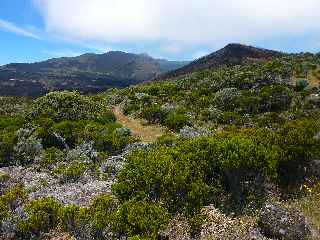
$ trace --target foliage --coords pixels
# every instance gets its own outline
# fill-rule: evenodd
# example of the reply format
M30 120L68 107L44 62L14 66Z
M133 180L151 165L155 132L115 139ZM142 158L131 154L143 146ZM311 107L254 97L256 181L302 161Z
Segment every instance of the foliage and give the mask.
M312 120L303 120L290 123L277 132L264 129L254 129L226 132L216 136L198 138L180 142L177 146L171 147L159 146L148 152L146 151L135 152L128 157L125 167L118 177L118 181L114 186L114 191L120 200L125 201L142 194L147 200L163 202L171 213L183 210L190 216L199 211L203 206L213 201L219 206L225 204L226 194L230 192L232 205L240 209L252 201L263 199L264 195L263 182L267 179L274 179L274 181L285 179L292 183L289 172L294 174L303 166L307 166L307 161L300 161L314 156L319 156L319 141L312 138L319 129ZM295 162L300 159L299 164Z
M296 84L296 89L299 91L301 91L307 88L309 84L307 80L303 79L301 79L297 81Z
M13 156L14 154L14 147L16 143L16 136L14 132L5 130L0 130L0 166L8 166L13 164L14 160Z
M52 166L61 161L63 161L64 157L64 153L60 150L58 148L52 147L47 149L46 149L42 158L40 162L40 165L45 168L48 168Z
M77 161L69 163L64 163L55 169L54 172L55 173L60 177L61 182L74 182L81 178L86 172L91 173L96 171L96 166L94 163L86 162Z
M22 165L30 164L31 163L38 158L39 158L42 153L43 149L41 142L34 133L33 130L27 129L23 129L23 128L18 130L16 134L17 136L17 143L14 148L15 156L15 160Z
M119 232L127 236L131 237L138 236L147 237L151 239L156 239L159 230L163 230L169 222L169 217L167 211L157 203L152 203L140 200L141 201L131 200L121 205L115 215L114 226L115 231Z
M95 99L81 95L77 92L68 92L52 92L43 97L38 98L33 104L30 109L28 114L31 119L42 117L49 117L55 121L72 120L70 121L81 120L87 120L98 119L98 121L104 123L109 122L113 122L115 119L113 115L107 109L107 107L103 101L95 101Z
M40 236L40 234L48 232L52 229L58 225L59 218L58 217L58 213L61 206L57 201L51 198L42 198L44 199L35 200L28 202L24 208L28 216L26 220L20 220L18 227L21 235L25 237L30 236Z

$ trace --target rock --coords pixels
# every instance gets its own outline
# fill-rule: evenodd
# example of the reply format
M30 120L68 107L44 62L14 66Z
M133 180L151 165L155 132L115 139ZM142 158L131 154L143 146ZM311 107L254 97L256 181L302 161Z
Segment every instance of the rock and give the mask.
M106 162L101 165L101 168L100 168L103 173L108 173L112 175L110 176L114 176L113 177L117 175L120 170L121 170L125 160L123 156L119 155L120 156L113 156L108 158Z
M125 157L127 155L131 153L132 151L137 150L146 150L150 145L145 143L137 142L136 143L128 144L125 148L121 154L121 156Z
M204 129L199 129L187 126L183 128L182 128L179 133L181 137L187 139L199 137L208 136L212 135L213 134L209 131Z
M125 159L125 157L133 151L136 150L143 149L147 149L149 146L149 144L142 143L140 142L135 142L137 143L129 144L127 145L121 154L114 156L108 158L101 166L101 171L105 173L110 173L112 177L115 177L121 169L123 166Z
M270 238L282 239L289 240L302 240L307 238L311 233L310 227L307 224L304 217L300 214L298 210L294 209L284 208L277 204L268 203L261 210L258 223L264 235Z

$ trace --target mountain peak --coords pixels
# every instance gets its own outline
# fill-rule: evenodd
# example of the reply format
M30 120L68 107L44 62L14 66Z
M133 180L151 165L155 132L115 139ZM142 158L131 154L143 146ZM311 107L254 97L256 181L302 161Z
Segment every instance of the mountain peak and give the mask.
M217 69L222 67L240 65L253 62L260 61L264 61L283 56L285 54L280 52L246 45L237 43L230 43L223 48L206 56L200 58L181 68L168 73L160 77L160 79L163 79L185 75L192 72L197 71L208 69Z

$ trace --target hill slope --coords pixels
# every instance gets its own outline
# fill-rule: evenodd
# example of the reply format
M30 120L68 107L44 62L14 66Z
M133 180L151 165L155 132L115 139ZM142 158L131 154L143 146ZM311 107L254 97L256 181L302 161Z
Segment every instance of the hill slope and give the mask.
M86 54L76 57L68 57L51 59L41 62L28 64L24 63L18 63L10 64L0 67L0 95L12 95L37 96L52 90L78 90L82 92L97 92L112 87L123 87L142 82L153 78L160 74L176 69L187 63L183 62L178 62L159 59L155 59L145 54L133 54L115 51L102 54Z
M229 66L227 67L260 61L270 60L274 58L280 57L286 55L280 52L253 47L240 44L229 44L223 48L204 57L198 59L178 69L162 75L158 79L162 80L169 78L176 77L188 74L197 71L208 69L214 70L222 67Z

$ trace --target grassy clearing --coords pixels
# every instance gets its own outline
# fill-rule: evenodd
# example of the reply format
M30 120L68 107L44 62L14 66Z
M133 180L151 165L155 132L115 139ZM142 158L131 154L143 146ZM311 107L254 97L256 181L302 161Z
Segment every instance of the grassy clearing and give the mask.
M144 120L137 119L133 119L129 118L123 114L121 107L120 105L113 107L113 111L116 117L117 121L126 127L131 129L133 133L134 136L138 137L144 142L148 143L153 142L159 137L164 134L164 130L162 127L155 125L145 125L143 121Z

